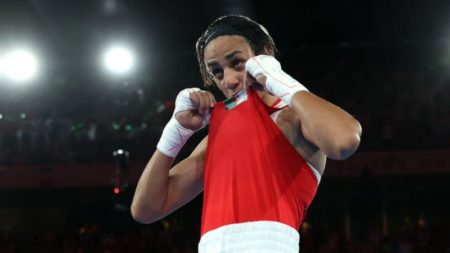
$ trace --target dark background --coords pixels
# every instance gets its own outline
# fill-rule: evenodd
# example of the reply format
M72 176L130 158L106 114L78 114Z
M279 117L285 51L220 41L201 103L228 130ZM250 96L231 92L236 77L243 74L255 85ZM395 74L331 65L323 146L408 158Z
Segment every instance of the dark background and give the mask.
M44 182L18 187L0 187L0 252L195 252L198 240L201 209L201 196L162 221L151 225L139 225L130 218L129 207L136 179L124 177L128 170L141 171L145 162L153 152L163 127L171 115L174 99L180 88L202 86L195 55L195 42L210 22L219 16L230 13L247 15L264 25L276 41L279 51L278 57L284 69L316 94L342 107L359 120L363 127L362 142L357 154L381 154L386 157L410 151L411 155L450 150L450 2L409 0L389 1L326 0L288 1L212 0L188 1L100 0L96 1L26 0L0 0L0 52L16 45L30 45L40 54L42 70L37 80L25 85L16 85L0 77L0 173L38 166L43 173L52 174L55 165L94 166L99 163L111 165L111 177L122 180L118 185L108 181L97 185L82 186L64 185L56 187ZM431 174L432 167L424 165L419 173L413 174L406 172L390 175L380 174L370 166L357 168L361 173L355 176L341 177L326 172L302 230L301 252L450 252L449 170ZM115 40L128 42L137 54L137 66L130 75L118 77L103 71L98 58L104 47ZM130 151L129 163L123 163L111 153L120 148ZM192 139L179 156L184 157L205 134L205 130ZM120 186L121 194L112 194L113 186Z

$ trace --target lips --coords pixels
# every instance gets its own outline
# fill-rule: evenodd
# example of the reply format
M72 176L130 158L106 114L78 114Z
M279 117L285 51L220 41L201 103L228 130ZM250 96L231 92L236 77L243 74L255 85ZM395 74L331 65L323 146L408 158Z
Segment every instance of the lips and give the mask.
M245 89L243 89L233 94L231 97L236 97L242 94L243 93L245 93Z

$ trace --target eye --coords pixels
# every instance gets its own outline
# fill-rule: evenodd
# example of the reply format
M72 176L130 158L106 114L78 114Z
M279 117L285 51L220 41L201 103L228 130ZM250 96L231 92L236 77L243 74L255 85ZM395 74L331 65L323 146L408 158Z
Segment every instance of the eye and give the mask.
M241 68L243 65L244 61L243 61L239 59L235 59L232 63L234 68Z
M210 71L211 74L214 78L221 79L223 75L223 70L220 68L212 68Z

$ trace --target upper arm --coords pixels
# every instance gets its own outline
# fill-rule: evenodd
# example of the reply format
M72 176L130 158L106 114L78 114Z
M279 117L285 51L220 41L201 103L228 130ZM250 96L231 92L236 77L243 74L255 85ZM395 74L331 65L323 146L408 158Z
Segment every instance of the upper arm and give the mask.
M326 162L326 155L314 144L308 140L305 136L304 130L302 127L301 121L294 111L289 108L285 108L279 115L276 119L276 122L280 129L291 143L300 155L322 175L324 173Z
M325 169L326 161L326 155L322 151L322 150L312 143L306 139L303 130L302 132L301 122L298 122L297 125L300 124L300 127L297 127L297 135L294 144L294 146L296 149L302 156L314 169L318 171L320 175L323 175Z
M194 198L203 191L203 185L204 163L206 153L207 141L208 137L205 137L198 145L189 157L188 157L174 166L169 172L168 191L167 198L164 207L166 213L169 213L185 204Z

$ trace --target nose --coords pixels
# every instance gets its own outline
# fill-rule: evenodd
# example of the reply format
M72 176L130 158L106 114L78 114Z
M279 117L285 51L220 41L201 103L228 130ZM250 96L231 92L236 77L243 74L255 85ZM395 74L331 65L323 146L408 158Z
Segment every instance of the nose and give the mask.
M223 79L224 83L224 87L227 89L234 91L238 88L240 80L238 72L234 70L229 68L225 68L224 71L224 77Z

